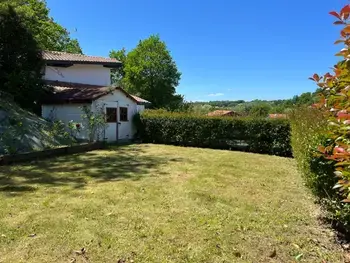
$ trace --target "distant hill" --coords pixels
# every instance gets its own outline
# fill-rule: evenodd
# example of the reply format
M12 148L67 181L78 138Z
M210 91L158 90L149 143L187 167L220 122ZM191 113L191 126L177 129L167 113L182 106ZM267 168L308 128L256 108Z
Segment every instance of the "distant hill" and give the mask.
M220 101L196 102L191 102L190 104L193 112L205 114L214 110L220 109L225 110L231 110L243 114L248 114L257 107L263 108L269 113L278 114L288 113L294 106L303 105L310 105L314 103L317 99L316 93L307 92L300 95L297 95L290 99L278 100L256 100L250 101L238 100L232 101L228 100Z
M6 99L0 97L0 154L25 152L45 149L69 144L73 142L72 138L66 134L66 137L63 132L57 132L57 129L54 129L52 123L45 120L32 113L21 108L16 104Z

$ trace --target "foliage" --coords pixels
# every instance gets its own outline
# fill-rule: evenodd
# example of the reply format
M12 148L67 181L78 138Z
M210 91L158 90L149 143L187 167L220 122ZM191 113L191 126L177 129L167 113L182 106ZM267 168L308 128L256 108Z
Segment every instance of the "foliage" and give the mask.
M306 92L298 96L297 95L290 99L280 100L260 100L246 101L242 100L230 101L229 100L223 101L196 102L191 103L194 114L200 112L204 114L217 109L223 109L236 111L242 115L249 115L258 108L264 108L268 109L268 113L288 113L292 108L296 106L307 105L311 105L317 101L317 93ZM264 116L266 116L266 110L264 110ZM255 115L255 113L252 114Z
M249 111L249 115L255 117L267 117L271 107L269 105L263 104L255 104Z
M123 66L116 69L112 69L111 72L111 83L112 83L117 86L121 86L123 77L125 76L124 68ZM121 48L123 49L116 51L114 50L110 51L109 56L118 60L124 65L126 60L127 53L125 48Z
M290 139L290 130L288 120L250 119L246 118L218 117L210 117L194 115L182 113L172 113L163 111L155 111L149 110L141 113L141 126L139 127L142 139L146 142L187 146L204 147L220 149L240 149L253 152L264 153L286 156L291 156Z
M333 174L333 162L324 158L318 154L318 145L327 143L327 137L325 133L327 125L327 121L322 112L314 108L300 107L292 111L290 115L291 127L291 135L292 133L291 141L293 150L293 154L298 164L299 168L302 172L307 186L312 190L314 194L321 198L327 198L333 196L335 192L333 188L336 181L336 179Z
M338 64L333 68L334 74L327 73L321 77L315 73L311 79L321 88L320 93L320 103L316 105L324 111L328 120L328 130L326 134L329 141L329 145L325 145L319 149L325 158L335 161L335 173L339 180L335 188L339 189L339 194L345 198L343 202L350 202L350 139L349 135L350 125L350 70L349 60L350 56L350 5L347 5L338 13L334 11L329 13L337 18L336 24L342 25L341 35L341 39L336 41L336 44L340 43L344 44L344 48L336 55L344 58L344 61Z
M307 184L311 187L313 191L321 200L327 209L331 218L337 225L341 225L343 230L350 231L350 186L350 100L350 73L349 69L350 47L350 5L346 5L339 13L334 11L329 13L337 18L334 24L342 25L341 35L341 39L336 41L336 44L341 43L346 46L336 55L344 59L333 67L333 73L327 73L322 76L314 74L310 79L316 82L319 87L317 91L319 98L318 103L314 104L314 107L319 109L321 113L317 112L318 117L312 114L307 116L297 113L292 124L293 140L292 138L294 153L300 166L304 172Z
M32 33L42 50L61 51L72 53L82 53L81 47L76 39L72 39L69 32L63 27L54 21L52 17L49 16L49 10L47 6L46 1L42 0L2 0L0 3L0 10L6 10L9 5L13 7L17 13L21 16L26 26Z
M26 28L23 17L18 16L12 7L8 7L7 9L0 9L0 91L5 92L13 96L15 102L16 102L22 107L37 111L39 108L38 101L44 92L44 86L42 80L42 75L41 71L44 65L41 54L41 51L30 31Z
M51 129L49 131L49 135L53 138L59 136L61 136L65 138L70 139L71 138L69 133L66 131L64 122L60 120L56 120L49 123L51 123Z
M95 105L94 109L92 111L91 107L85 106L82 107L83 114L82 115L83 123L85 128L86 128L88 139L90 142L104 140L104 133L107 125L104 111L103 106L99 105Z
M126 54L125 48L119 51L111 51L109 56L119 59L124 62L123 69L116 71L114 81L120 82L120 78L123 86L127 91L143 98L151 102L154 108L159 108L176 109L182 105L183 101L183 96L176 94L176 89L175 89L179 82L181 74L178 70L176 65L165 43L157 35L153 35L148 38L139 42L136 48L135 48Z
M71 137L72 136L73 138L77 138L79 133L80 133L83 128L83 125L80 123L75 122L72 120L70 121L69 121L67 127L69 131Z
M1 150L2 148L5 153L6 154L15 154L23 150L18 147L18 146L23 139L25 135L24 129L22 128L23 124L19 118L6 118L2 120L1 121L0 125L7 128L3 131L0 130L1 134L0 139Z

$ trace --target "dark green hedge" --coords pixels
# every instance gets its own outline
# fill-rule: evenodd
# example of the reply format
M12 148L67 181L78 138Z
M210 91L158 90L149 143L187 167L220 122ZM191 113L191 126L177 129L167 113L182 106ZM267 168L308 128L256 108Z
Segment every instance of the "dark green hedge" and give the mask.
M139 126L140 135L143 141L149 143L169 144L174 145L199 147L219 149L233 149L284 156L291 156L290 135L290 129L289 122L285 120L252 119L225 117L212 117L192 115L181 113L174 113L155 111L145 111L140 115Z

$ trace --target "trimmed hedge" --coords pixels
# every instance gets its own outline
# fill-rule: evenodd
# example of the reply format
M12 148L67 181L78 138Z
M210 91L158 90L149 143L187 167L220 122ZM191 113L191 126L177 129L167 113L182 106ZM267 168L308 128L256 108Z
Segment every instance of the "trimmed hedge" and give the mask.
M343 197L339 195L338 190L333 188L338 180L334 173L334 161L325 159L321 153L317 150L320 145L326 146L330 143L327 137L327 121L323 115L319 110L310 108L302 107L293 111L291 115L291 126L293 155L297 161L298 167L302 173L305 183L312 191L322 205L326 212L326 216L336 228L348 234L350 233L350 204L342 202Z
M258 153L263 153L284 156L291 156L290 135L290 126L288 120L251 119L243 118L221 117L212 117L193 115L182 113L174 113L148 110L142 113L139 120L139 129L141 138L144 142L153 143L177 145L219 149L232 149L241 150Z

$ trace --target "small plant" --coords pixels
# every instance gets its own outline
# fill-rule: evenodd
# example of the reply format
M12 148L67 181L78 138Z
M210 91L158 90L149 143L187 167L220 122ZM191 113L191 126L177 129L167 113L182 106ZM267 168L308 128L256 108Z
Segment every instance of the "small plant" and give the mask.
M92 107L84 106L81 108L83 112L82 116L83 122L87 132L88 139L90 142L103 140L104 138L105 128L106 130L107 125L105 117L104 109L103 105L97 104L96 104L93 111L91 108Z
M68 128L69 132L72 137L77 139L78 135L81 131L83 128L82 124L80 123L75 122L72 120L68 122Z

